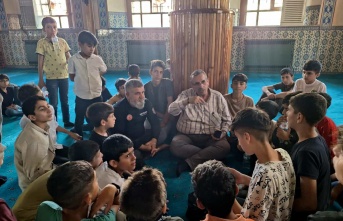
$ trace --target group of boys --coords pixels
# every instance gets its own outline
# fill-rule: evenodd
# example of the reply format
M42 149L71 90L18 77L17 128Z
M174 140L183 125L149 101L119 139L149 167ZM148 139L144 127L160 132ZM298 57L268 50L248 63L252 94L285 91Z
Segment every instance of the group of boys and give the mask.
M212 216L228 220L244 220L243 216L249 218L261 220L279 220L302 219L310 213L326 209L329 201L330 181L330 166L329 149L324 139L316 133L315 125L326 115L327 103L324 97L316 93L303 93L293 96L289 101L289 105L285 106L288 126L296 131L298 141L289 154L283 149L275 149L270 145L271 118L264 111L255 109L251 98L243 94L247 86L247 77L243 74L236 74L232 80L232 93L224 96L209 87L207 75L203 70L195 70L191 75L192 88L183 91L174 102L172 82L162 78L165 67L162 61L152 61L150 72L153 80L144 86L140 79L131 79L126 82L118 79L116 86L119 93L111 104L102 102L102 90L101 75L107 68L101 57L93 54L97 41L94 35L84 30L79 35L78 40L81 51L69 58L67 75L74 83L76 121L72 132L58 126L54 115L57 111L57 88L59 86L64 126L71 126L65 100L67 94L63 88L67 85L64 70L48 70L53 62L45 53L53 53L58 57L64 57L59 65L64 67L69 56L69 47L63 39L58 38L58 47L52 42L57 33L56 22L50 18L45 18L42 23L47 36L37 47L39 58L40 87L45 84L42 76L43 70L47 75L46 85L49 91L50 106L41 95L40 89L33 85L22 86L19 92L22 102L23 118L22 131L15 142L15 163L18 173L19 185L23 191L22 196L33 190L35 183L44 178L49 196L42 200L54 200L58 205L46 201L39 207L36 220L44 220L52 214L61 217L63 207L64 215L71 219L87 218L86 207L99 200L93 208L115 204L121 188L120 200L121 210L134 220L140 220L145 212L153 220L158 220L166 210L166 199L165 182L160 172L153 169L144 169L133 173L136 168L142 168L144 164L143 159L147 153L154 155L159 151L158 146L163 144L172 126L171 115L181 115L176 125L178 133L171 142L171 153L184 159L178 166L178 174L193 169L192 179L199 208L205 208L209 211L206 220L213 220ZM316 79L320 74L321 66L319 62L312 60L305 64L302 78L293 83L293 74L287 69L281 72L282 84L262 88L267 96L260 101L285 97L292 91L315 92L326 92L326 85ZM76 140L80 140L85 115L94 127L90 139L96 141L78 141L75 145L97 145L100 151L95 151L93 158L76 159L91 162L96 158L96 167L83 162L70 162L56 168L56 166L69 160L73 148L58 148L56 142L56 131L65 132ZM216 161L206 161L212 159L223 159L231 149L226 137L229 128L237 141L238 148L250 155L256 155L257 161L251 177L240 173L233 169L228 169ZM225 199L226 205L218 205L218 200L211 191L218 186L211 186L210 182L220 178L216 171L228 181L229 189ZM249 185L248 193L243 205L234 200L237 191L234 183ZM160 201L152 205L161 209L148 212L145 206L147 201L136 200L138 194L148 198L155 194ZM158 184L157 191L149 192L152 187L141 189L143 180ZM113 218L114 212L104 215L106 221ZM270 89L281 89L282 93L275 95ZM22 205L15 208L15 213L20 213ZM202 177L207 171L211 177ZM144 123L147 118L151 129ZM139 70L138 66L132 66L132 70ZM60 180L65 180L64 185L60 185ZM80 181L85 185L74 185ZM99 194L99 187L104 189ZM119 210L115 206L114 213ZM90 216L96 213L92 210Z

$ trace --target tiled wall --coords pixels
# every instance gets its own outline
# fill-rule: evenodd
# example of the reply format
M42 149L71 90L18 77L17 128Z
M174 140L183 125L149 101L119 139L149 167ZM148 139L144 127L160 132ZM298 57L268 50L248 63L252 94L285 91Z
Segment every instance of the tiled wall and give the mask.
M234 27L233 34L231 65L232 71L239 71L244 70L244 57L245 49L244 40L249 39L268 39L272 40L279 39L286 39L295 40L293 60L293 69L298 72L302 70L302 67L306 60L311 59L319 59L323 65L323 72L339 72L343 73L343 27L326 27L312 26L310 27ZM162 40L166 41L166 57L170 56L169 37L169 29L165 28L147 29L142 29L127 28L123 29L107 29L99 30L97 34L99 41L99 53L103 58L109 68L118 70L126 69L128 62L126 40ZM23 39L37 40L44 36L40 30L29 31L27 35L18 29L17 31L6 31L0 32L0 47L0 51L3 51L6 65L11 66L28 66ZM60 30L58 35L66 39L72 49L72 54L78 52L77 39L77 31Z
M314 6L310 6L306 7L305 12L304 25L308 26L309 25L318 25L319 18L320 12L320 5L316 5Z
M334 11L336 0L324 0L324 4L322 14L322 19L321 17L322 22L322 26L331 26L332 24L333 19Z
M109 15L109 28L124 28L128 27L128 23L127 14L126 12L109 12L108 17Z

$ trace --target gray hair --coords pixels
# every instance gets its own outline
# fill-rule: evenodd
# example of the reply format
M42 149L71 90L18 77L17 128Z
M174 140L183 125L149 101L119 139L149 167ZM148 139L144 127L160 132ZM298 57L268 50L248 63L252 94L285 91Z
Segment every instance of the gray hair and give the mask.
M202 69L199 69L195 70L195 71L191 73L190 77L191 79L201 74L205 74L206 78L208 77L205 71L201 70Z
M130 89L135 88L139 88L144 86L142 82L140 80L134 79L130 79L132 80L127 81L124 86L125 86L125 92L128 92Z

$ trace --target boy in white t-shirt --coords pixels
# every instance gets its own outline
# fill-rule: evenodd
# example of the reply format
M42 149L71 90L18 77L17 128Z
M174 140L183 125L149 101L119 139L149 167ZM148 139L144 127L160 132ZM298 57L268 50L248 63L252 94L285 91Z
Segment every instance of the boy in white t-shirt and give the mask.
M322 92L326 93L326 85L322 82L316 79L320 76L320 74L322 67L322 66L320 62L316 60L310 60L305 63L305 64L303 68L303 78L296 80L295 85L293 89L294 92L298 91L307 92Z

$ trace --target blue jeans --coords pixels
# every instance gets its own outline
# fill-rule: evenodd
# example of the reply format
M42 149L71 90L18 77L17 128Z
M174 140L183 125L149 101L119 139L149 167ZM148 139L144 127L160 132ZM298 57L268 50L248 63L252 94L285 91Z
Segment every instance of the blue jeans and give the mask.
M46 86L49 93L49 104L53 106L55 110L56 120L58 111L57 106L58 108L58 90L59 92L60 100L61 104L63 120L64 123L70 122L68 98L69 80L70 79L67 78L63 79L46 79Z

